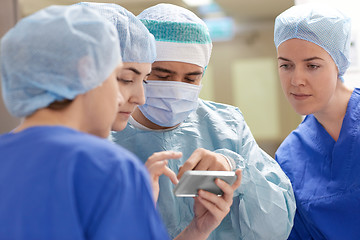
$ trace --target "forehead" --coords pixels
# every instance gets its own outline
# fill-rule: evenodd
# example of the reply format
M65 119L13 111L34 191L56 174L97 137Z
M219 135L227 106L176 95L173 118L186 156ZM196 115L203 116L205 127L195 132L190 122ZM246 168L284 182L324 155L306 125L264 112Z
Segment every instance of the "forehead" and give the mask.
M147 63L129 62L123 62L123 68L122 72L126 73L127 72L133 72L133 70L137 70L140 74L148 74L151 70L151 63Z
M332 60L331 56L329 55L327 51L318 45L309 41L304 40L295 38L287 40L279 45L278 50L277 48L278 57L283 57L288 59L295 58L301 58L320 57L327 60Z
M178 74L183 74L195 72L203 72L204 70L203 68L197 65L183 62L169 61L157 61L152 64L152 66L153 70L157 68L165 69Z

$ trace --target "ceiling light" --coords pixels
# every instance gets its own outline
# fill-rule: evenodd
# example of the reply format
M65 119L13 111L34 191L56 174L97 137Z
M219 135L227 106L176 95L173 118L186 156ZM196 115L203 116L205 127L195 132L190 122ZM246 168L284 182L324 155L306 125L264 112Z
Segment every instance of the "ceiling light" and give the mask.
M212 2L212 0L182 0L184 3L191 7L195 7L211 4Z

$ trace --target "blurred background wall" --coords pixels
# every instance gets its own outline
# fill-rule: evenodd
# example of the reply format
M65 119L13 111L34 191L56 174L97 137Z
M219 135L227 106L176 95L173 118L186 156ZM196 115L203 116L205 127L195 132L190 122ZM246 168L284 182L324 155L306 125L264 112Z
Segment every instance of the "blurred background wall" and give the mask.
M16 0L1 0L0 3L0 38L12 27L16 24L21 15L19 10L18 1ZM13 117L7 112L2 99L1 84L0 85L0 134L8 131L14 128L18 123L19 125L20 120ZM1 48L0 53L1 55ZM1 72L1 67L0 70Z
M233 105L240 108L255 138L261 147L272 156L283 139L301 122L302 118L293 111L283 95L277 73L277 67L276 50L273 43L273 26L275 17L283 11L295 4L301 4L301 1L281 0L175 0L162 1L153 0L99 0L95 2L109 2L118 4L128 9L136 15L146 8L162 2L170 3L185 7L194 12L206 22L210 30L214 43L212 56L204 77L201 98ZM20 18L28 15L40 9L53 4L64 5L72 4L80 1L66 0L0 0L0 38ZM12 117L6 112L1 98L0 103L0 134L11 130L21 121ZM357 85L359 74L355 71L351 78L351 85ZM354 49L358 49L356 43L354 39ZM359 55L355 53L354 59Z

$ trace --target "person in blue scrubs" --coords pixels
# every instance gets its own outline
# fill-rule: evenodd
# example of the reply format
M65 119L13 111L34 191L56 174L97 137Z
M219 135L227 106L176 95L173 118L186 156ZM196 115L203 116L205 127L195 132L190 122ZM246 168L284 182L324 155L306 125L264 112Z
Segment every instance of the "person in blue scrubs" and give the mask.
M350 64L349 58L351 25L350 18L336 9L316 4L306 4L292 7L276 17L274 37L278 58L278 68L281 84L285 95L292 106L297 113L306 116L302 122L284 141L276 152L276 159L292 182L297 205L293 229L288 239L360 239L360 215L360 174L360 127L360 88L353 89L346 86L343 81L345 73Z
M112 136L115 142L133 152L143 161L150 171L155 168L162 169L152 178L158 181L159 194L157 206L172 238L176 236L198 215L193 211L194 202L193 198L178 198L173 195L174 182L171 176L180 177L187 170L217 170L234 171L239 168L243 170L241 186L234 191L230 206L230 211L215 230L206 239L286 239L290 232L295 211L295 200L290 182L278 164L257 145L239 109L231 106L202 100L197 97L201 88L201 80L210 58L212 45L209 33L204 22L189 10L170 4L160 4L143 11L138 17L155 37L157 56L145 86L146 103L136 108L124 130L113 132ZM183 156L171 157L166 162L159 156L167 151L181 152Z
M118 105L124 102L118 90L117 80L122 68L117 28L93 10L80 6L51 6L23 19L2 38L1 45L2 87L4 101L9 112L14 116L24 118L21 124L14 130L0 136L0 239L45 239L59 240L70 239L170 239L154 205L150 181L146 169L132 153L106 140L118 110Z

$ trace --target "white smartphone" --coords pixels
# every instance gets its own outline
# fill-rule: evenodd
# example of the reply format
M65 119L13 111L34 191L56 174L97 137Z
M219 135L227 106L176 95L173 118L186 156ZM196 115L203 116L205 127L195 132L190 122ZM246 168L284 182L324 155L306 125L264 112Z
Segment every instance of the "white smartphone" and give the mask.
M222 179L230 185L234 183L237 177L233 171L199 171L195 170L193 171L186 171L183 175L174 189L174 194L178 197L193 197L197 196L198 190L201 189L211 192L220 196L224 193L222 191L215 183L215 179L218 178Z

